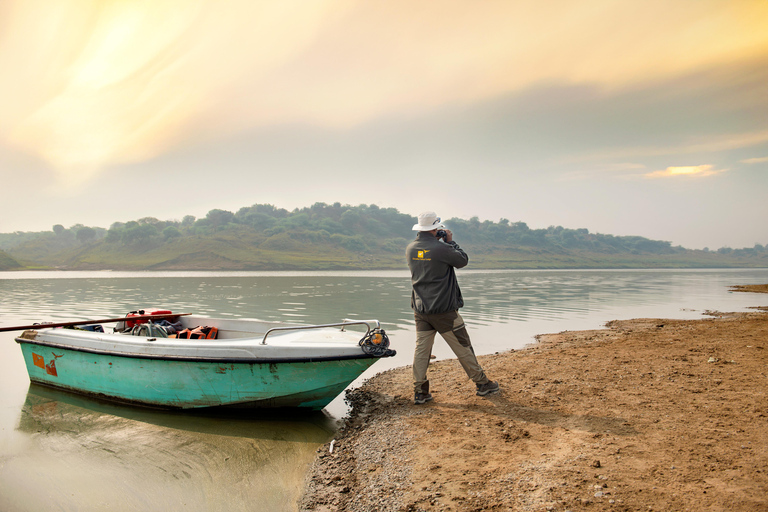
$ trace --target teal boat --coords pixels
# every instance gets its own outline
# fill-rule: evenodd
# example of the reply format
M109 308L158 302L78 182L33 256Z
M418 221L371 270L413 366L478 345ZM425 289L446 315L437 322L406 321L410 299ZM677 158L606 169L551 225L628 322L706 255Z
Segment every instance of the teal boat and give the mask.
M387 349L386 335L377 320L354 321L348 320L336 324L289 326L278 323L239 319L218 319L188 315L170 318L183 332L215 332L215 338L185 339L170 337L150 320L131 329L119 326L111 333L77 329L36 326L17 337L32 382L111 400L164 408L243 407L294 407L322 409L381 357L394 356L394 351Z

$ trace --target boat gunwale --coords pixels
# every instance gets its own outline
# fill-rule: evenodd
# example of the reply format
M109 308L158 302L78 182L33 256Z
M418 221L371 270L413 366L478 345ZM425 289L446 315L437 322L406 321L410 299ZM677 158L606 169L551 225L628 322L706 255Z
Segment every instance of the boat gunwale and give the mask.
M67 345L46 341L18 337L14 340L20 344L26 343L34 345L114 357L123 357L136 359L181 361L188 362L199 362L233 364L262 364L307 363L374 358L378 357L364 353L348 355L304 357L289 358L283 357L277 358L217 357L184 356L164 355L155 355L104 350Z

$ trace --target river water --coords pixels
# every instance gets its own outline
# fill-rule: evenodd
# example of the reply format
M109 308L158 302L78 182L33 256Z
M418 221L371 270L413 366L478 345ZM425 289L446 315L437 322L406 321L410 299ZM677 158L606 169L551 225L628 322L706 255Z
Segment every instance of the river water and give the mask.
M0 334L0 511L75 510L152 510L156 509L294 511L305 473L319 446L332 438L338 421L347 411L342 396L317 413L229 412L168 412L111 404L30 384L13 331ZM219 317L238 317L298 323L332 323L345 318L380 319L399 355L378 362L351 386L355 386L381 370L410 364L414 339L408 271L337 272L0 272L0 327L40 322L117 317L135 309L154 308ZM768 306L768 295L728 292L729 285L768 283L768 269L729 270L458 271L466 306L462 311L477 353L484 354L522 348L542 333L598 328L608 320L643 317L700 318L705 310L742 311L753 306ZM439 337L434 352L439 359L453 356Z

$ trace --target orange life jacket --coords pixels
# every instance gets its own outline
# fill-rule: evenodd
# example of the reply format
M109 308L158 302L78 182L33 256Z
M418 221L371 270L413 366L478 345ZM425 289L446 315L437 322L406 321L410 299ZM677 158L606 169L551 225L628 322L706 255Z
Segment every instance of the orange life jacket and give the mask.
M197 327L185 329L181 331L177 334L177 338L186 339L216 339L218 330L216 327L201 326L197 326Z

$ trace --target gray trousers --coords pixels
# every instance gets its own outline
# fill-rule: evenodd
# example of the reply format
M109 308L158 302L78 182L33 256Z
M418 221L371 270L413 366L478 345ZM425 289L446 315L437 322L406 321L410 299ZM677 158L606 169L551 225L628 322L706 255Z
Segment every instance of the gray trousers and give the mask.
M426 375L430 361L431 352L436 334L439 332L456 356L469 378L479 386L489 382L475 355L463 320L457 311L439 314L427 315L414 312L417 336L414 357L413 369L414 387L415 393L429 393L429 382Z

